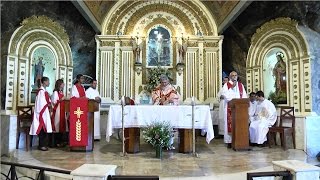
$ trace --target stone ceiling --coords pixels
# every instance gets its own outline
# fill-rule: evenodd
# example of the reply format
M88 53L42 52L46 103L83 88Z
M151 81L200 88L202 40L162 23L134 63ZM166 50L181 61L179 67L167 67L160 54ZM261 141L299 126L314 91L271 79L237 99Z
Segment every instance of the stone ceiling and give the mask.
M218 29L219 33L222 33L233 20L250 4L250 2L237 0L231 1L214 1L201 1L210 12L216 22ZM97 32L101 32L101 25L103 22L104 17L108 14L111 9L118 1L103 0L97 1L87 0L82 1L84 2L78 1L73 2L75 5L86 18L89 22L94 28Z

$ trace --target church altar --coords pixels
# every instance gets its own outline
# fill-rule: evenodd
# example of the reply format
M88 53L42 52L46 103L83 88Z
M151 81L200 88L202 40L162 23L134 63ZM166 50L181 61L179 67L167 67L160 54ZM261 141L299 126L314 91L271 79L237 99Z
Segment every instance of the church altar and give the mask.
M172 128L192 129L192 106L188 105L174 106L167 106L145 105L129 105L124 107L124 128L135 127L143 127L148 125L155 121L170 121ZM210 111L209 106L203 105L198 105L194 107L194 111L195 129L204 129L207 133L206 138L206 142L209 144L214 137L214 133ZM109 138L112 134L114 128L122 128L122 109L120 105L112 105L110 107L107 125L106 136L107 141L109 141Z

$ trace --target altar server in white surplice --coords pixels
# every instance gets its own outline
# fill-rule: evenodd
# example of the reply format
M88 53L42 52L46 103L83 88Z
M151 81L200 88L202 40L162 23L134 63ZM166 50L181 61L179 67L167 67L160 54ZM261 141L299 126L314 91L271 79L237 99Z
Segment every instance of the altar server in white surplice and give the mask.
M250 98L248 113L249 111L249 123L254 120L254 115L256 111L257 102L256 99L256 94L253 92L252 91L249 95L249 100Z
M66 132L68 132L68 125L65 110L65 103L64 101L65 97L63 92L64 86L64 84L63 79L58 79L55 84L55 88L51 97L51 99L53 107L52 118L51 116L53 132L54 142L53 146L61 147L67 144L66 137Z
M41 80L41 86L38 90L35 101L35 103L33 119L30 129L30 135L38 135L39 137L39 145L38 149L43 151L47 151L48 149L48 138L47 133L52 133L52 127L50 113L49 109L51 109L51 102L49 94L46 90L46 87L48 87L50 83L48 77L42 77ZM38 81L38 85L40 85L40 78Z
M99 104L101 101L100 95L99 93L97 89L96 90L97 85L97 81L96 79L92 79L91 81L91 85L86 91L86 96L87 98L96 100ZM98 112L94 112L94 140L100 140L101 138L100 127L100 107Z
M222 94L223 88L222 88L221 88L217 95L217 97L219 104L219 110L218 121L219 135L224 135L224 126L225 128L224 121L224 115L225 98ZM225 83L226 83L230 80L229 79L228 77L224 77L223 81L222 86L223 87Z
M256 111L254 115L254 119L251 122L249 130L250 136L250 142L252 143L263 144L267 139L266 135L267 135L269 128L269 127L273 126L276 121L277 117L277 112L275 107L273 103L270 101L264 98L264 94L261 90L256 93L257 102L258 100Z

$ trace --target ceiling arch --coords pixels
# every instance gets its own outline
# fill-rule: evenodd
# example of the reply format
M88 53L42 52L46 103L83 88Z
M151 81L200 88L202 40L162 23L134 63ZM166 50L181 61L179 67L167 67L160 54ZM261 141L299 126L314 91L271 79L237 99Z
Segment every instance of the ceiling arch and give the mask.
M82 1L71 1L79 10L82 14L97 32L103 32L104 23L113 21L116 19L109 19L112 14L119 17L125 14L130 13L134 11L143 4L148 5L153 5L159 8L155 11L159 11L162 5L168 8L173 7L180 6L177 12L184 13L189 17L191 12L194 16L194 20L198 20L202 25L208 23L213 30L214 28L213 36L216 33L221 34L232 22L252 1L241 1L237 0L233 1L206 1L194 0L190 1L180 0L151 0L145 1L141 0L131 1L126 0L112 1L99 0L95 1L87 0ZM209 34L211 33L203 32L203 34ZM121 12L125 9L124 13ZM213 24L210 22L214 22Z
M212 17L209 12L202 4L200 5L192 1L127 1L120 1L116 4L115 4L105 18L102 24L102 35L114 35L118 33L124 34L128 34L132 33L134 27L138 22L142 18L147 14L149 14L157 12L156 17L161 18L165 14L169 14L176 18L183 23L187 33L195 35L199 31L204 35L217 35L217 28L216 23ZM149 18L154 18L151 14Z

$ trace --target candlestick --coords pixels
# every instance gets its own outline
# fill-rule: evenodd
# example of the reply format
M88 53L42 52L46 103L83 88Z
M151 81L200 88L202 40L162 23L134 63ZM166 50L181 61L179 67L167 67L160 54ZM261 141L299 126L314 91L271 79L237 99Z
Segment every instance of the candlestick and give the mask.
M123 105L124 107L125 103L125 96L122 96L121 101L121 105Z
M195 99L194 95L191 99L191 104L194 105L195 105Z

